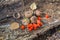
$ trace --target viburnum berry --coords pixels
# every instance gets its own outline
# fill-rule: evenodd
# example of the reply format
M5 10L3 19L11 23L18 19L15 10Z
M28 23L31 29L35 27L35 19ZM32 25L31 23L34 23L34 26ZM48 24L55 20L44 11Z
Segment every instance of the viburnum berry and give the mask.
M37 24L40 24L40 20L37 20Z
M39 20L37 20L37 24L41 26L44 24Z
M40 27L40 24L37 24L37 27Z
M33 27L28 28L29 31L32 31L33 29Z
M25 28L24 24L23 26L22 24L21 29L24 30Z
M34 23L33 26L35 31L37 28L37 24Z
M30 28L27 30L32 31L32 29Z
M38 20L41 20L41 17L37 17Z
M46 13L45 18L49 18L49 15L47 14Z
M33 25L32 24L28 24L27 27L30 28L28 27L33 27Z
M33 29L33 25L32 24L28 24L27 27L29 31L32 31Z

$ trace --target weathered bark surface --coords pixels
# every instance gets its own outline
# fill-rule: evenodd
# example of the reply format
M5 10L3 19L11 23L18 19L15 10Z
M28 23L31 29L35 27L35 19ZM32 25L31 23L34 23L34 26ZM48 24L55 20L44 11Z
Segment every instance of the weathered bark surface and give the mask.
M17 30L14 30L12 31L7 28L10 26L10 24L7 25L2 25L2 26L0 26L0 28L1 29L0 32L1 34L5 34L5 35L3 35L1 37L3 36L5 40L32 40L34 37L37 37L37 34L38 34L40 35L46 32L46 31L48 31L48 30L58 26L58 25L60 25L60 18L59 17L60 17L60 0L33 0L33 1L32 0L31 1L30 0L28 1L26 0L26 1L25 0L22 0L22 1L21 0L16 0L14 1L14 0L10 0L10 1L8 1L6 0L4 1L2 0L0 1L0 20L1 18L7 17L7 14L8 16L12 16L13 13L16 13L16 12L23 13L25 9L26 10L26 8L28 8L30 4L35 1L38 4L38 9L40 9L42 12L48 12L50 16L51 15L51 19L47 21L48 23L44 24L42 28L40 28L38 30L35 31L32 31L32 32L28 32L26 28L23 32L22 30L18 29ZM2 29L1 27L3 27ZM24 1L25 1L25 2ZM27 2L26 1L27 1ZM12 20L12 19L11 19ZM6 27L7 26L7 27Z

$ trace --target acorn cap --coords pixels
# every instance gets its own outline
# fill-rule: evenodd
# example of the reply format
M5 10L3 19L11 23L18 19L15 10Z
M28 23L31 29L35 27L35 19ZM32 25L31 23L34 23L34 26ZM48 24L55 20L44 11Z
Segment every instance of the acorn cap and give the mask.
M31 22L32 23L36 23L37 19L37 17L35 16L33 16L30 18Z
M33 15L33 11L31 10L27 11L25 11L25 14L24 14L26 18L28 18L32 16Z
M22 20L22 24L25 25L29 24L30 22L31 21L27 18L25 18Z
M15 22L13 22L12 24L11 22L10 29L12 30L20 28L19 27L19 23Z

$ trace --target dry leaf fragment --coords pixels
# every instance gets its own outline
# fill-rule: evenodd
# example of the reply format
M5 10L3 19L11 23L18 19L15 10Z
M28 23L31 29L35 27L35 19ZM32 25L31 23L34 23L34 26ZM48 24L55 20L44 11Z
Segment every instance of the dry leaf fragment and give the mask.
M30 7L33 11L34 10L38 7L37 6L35 2L31 4Z

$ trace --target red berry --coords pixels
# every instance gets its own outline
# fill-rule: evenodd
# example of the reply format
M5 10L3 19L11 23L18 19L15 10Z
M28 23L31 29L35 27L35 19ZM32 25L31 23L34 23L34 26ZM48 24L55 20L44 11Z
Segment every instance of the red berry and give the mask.
M37 20L37 24L40 24L40 20Z
M33 26L35 31L37 28L37 24L34 23Z
M40 24L37 24L38 27L40 27Z
M28 28L29 31L32 31L33 29L33 27Z
M32 29L29 29L29 31L32 31Z
M49 15L46 14L45 17L48 18L49 18Z
M38 20L41 20L41 17L38 17Z
M40 22L40 26L44 25L42 24L44 23Z
M32 24L28 24L27 27L29 28L34 26Z
M25 28L24 24L23 26L22 24L21 29L24 30Z

